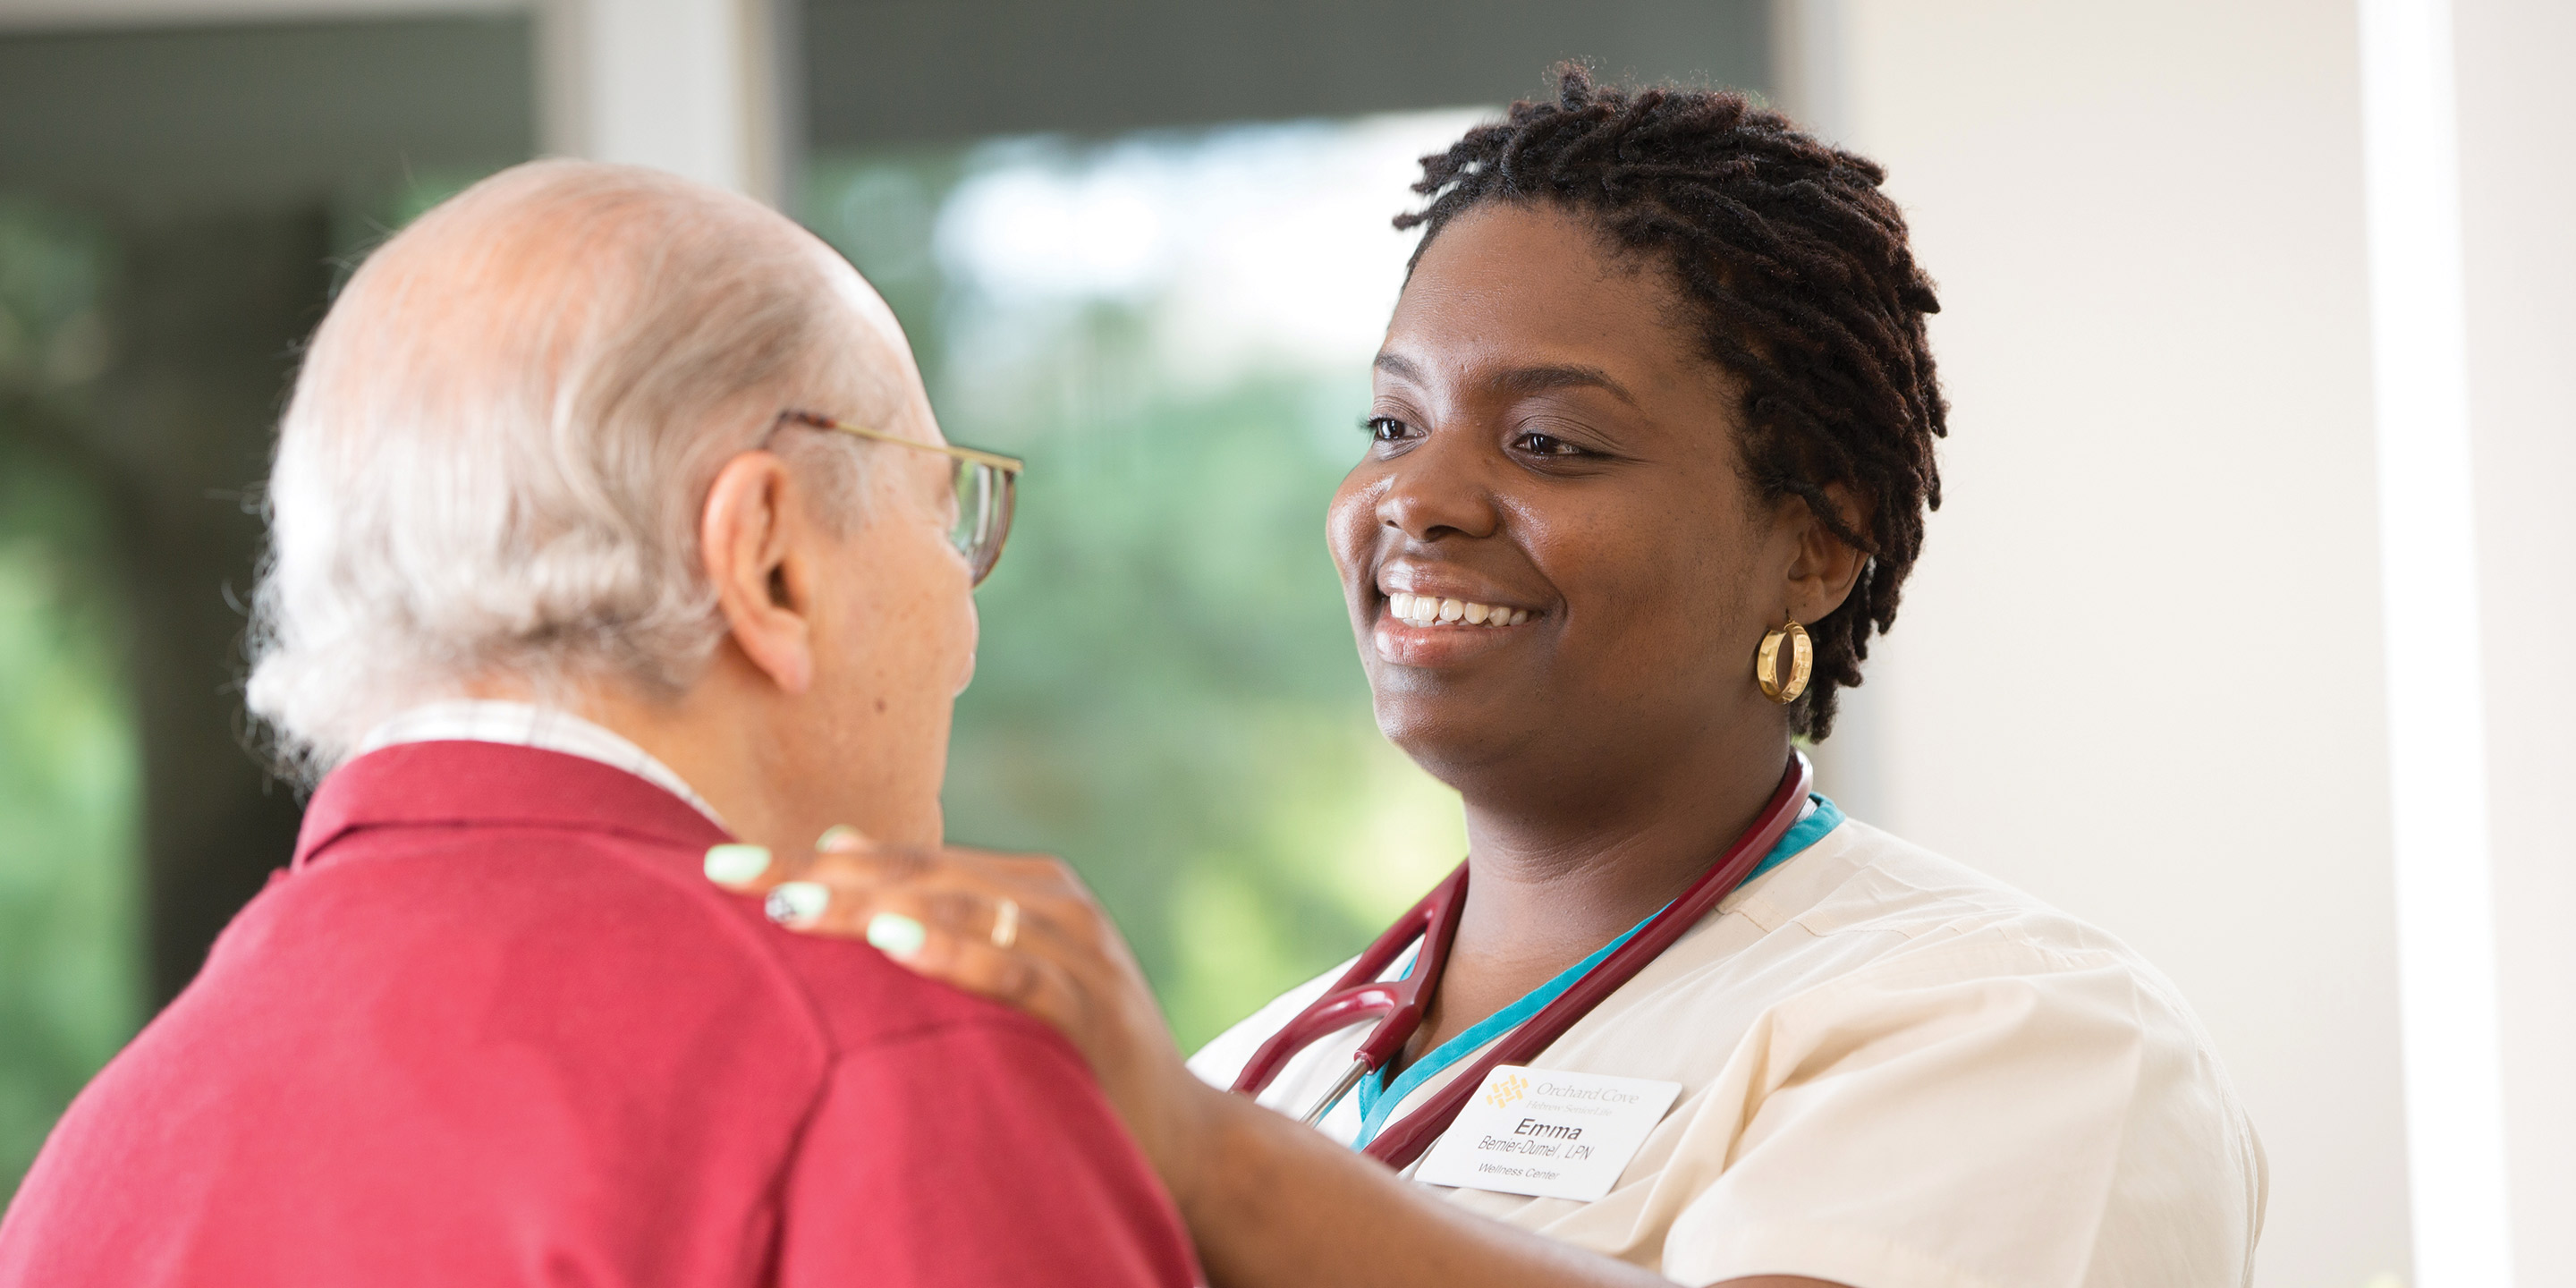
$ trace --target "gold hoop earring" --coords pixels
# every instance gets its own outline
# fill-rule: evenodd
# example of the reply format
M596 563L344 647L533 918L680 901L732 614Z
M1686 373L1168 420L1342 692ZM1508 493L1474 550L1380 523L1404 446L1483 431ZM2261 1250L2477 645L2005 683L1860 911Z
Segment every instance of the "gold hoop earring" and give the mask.
M1811 676L1813 653L1810 638L1801 624L1792 619L1783 626L1768 633L1761 643L1754 668L1756 678L1764 695L1776 703L1785 705L1794 701L1805 691ZM1779 655L1784 639L1791 643L1790 674L1784 683L1779 677Z

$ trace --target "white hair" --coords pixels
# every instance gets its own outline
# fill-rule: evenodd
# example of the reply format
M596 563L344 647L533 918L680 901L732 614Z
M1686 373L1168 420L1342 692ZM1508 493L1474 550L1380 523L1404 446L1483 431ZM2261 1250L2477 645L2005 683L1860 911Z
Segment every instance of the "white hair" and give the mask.
M653 693L677 693L701 672L725 630L699 556L698 524L706 493L725 461L764 442L788 406L878 418L899 412L906 383L918 384L890 315L843 262L777 214L746 199L643 168L546 160L503 171L429 212L370 256L339 296L312 341L283 419L266 504L272 544L254 600L247 705L272 729L281 768L308 782L347 756L370 728L402 709L501 675L548 694L579 678L612 677ZM844 503L858 490L846 435L782 435L776 448Z

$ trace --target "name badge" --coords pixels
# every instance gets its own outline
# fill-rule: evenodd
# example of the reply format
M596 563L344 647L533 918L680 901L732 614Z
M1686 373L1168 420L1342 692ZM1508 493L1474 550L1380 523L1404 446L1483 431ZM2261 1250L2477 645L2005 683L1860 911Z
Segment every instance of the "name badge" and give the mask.
M1414 1178L1425 1183L1525 1195L1593 1201L1603 1198L1680 1093L1682 1084L1503 1065L1493 1068L1464 1109L1426 1155Z

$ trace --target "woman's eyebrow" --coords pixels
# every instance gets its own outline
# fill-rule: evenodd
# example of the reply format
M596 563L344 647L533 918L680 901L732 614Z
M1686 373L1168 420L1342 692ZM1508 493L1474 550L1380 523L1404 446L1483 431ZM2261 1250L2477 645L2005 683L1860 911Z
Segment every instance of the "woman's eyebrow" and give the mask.
M1492 385L1501 391L1523 396L1557 389L1589 387L1601 389L1634 408L1638 406L1637 400L1626 388L1600 368L1582 365L1550 365L1509 369L1493 377Z
M1373 361L1373 368L1408 381L1421 382L1421 373L1418 367L1408 359L1391 352L1381 351Z
M1558 389L1582 387L1599 388L1633 407L1639 406L1635 397L1622 385L1601 368L1576 364L1558 364L1507 369L1491 377L1489 382L1492 387L1503 392L1521 396ZM1374 361L1374 368L1396 377L1417 382L1422 380L1420 369L1410 360L1391 352L1380 352Z

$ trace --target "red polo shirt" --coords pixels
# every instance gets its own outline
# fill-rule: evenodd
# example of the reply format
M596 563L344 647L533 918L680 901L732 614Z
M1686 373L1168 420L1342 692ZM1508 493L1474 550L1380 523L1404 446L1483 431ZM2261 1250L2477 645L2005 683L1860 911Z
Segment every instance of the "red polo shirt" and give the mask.
M55 1130L0 1227L0 1285L702 1285L1188 1285L1196 1264L1171 1206L1067 1042L1028 1018L912 975L863 945L789 935L701 877L702 852L725 835L685 803L639 778L575 756L513 746L438 741L387 748L335 772L312 800L293 864L223 932L199 978L84 1090Z

